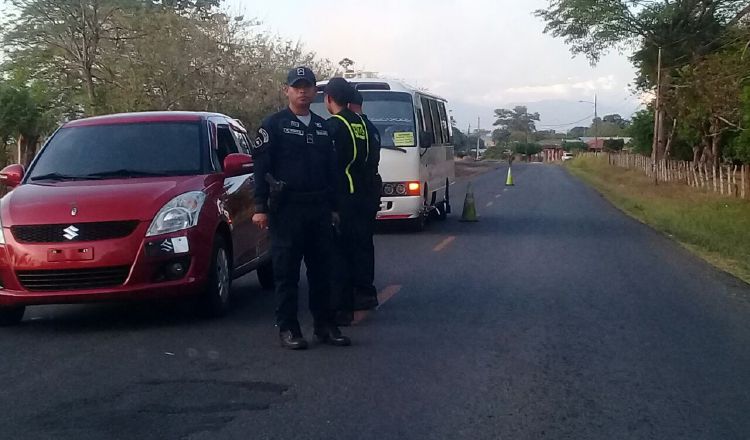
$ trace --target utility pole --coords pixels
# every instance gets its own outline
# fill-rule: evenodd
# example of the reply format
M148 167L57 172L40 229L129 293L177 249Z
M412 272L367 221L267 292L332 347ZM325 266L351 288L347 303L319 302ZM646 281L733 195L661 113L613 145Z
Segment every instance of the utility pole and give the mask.
M599 138L598 124L599 126L598 115L598 96L599 95L595 94L594 109L594 121L595 143L595 154L599 153L598 152L598 148L599 144L598 142Z
M661 123L661 113L660 109L661 93L661 76L662 54L662 49L660 46L658 49L657 76L657 82L654 117L654 132L652 144L652 169L654 176L654 184L658 186L658 175L657 171L658 153Z
M481 133L480 132L480 117L478 117L477 128L477 139L476 152L476 156L475 158L478 162L479 158L480 138Z

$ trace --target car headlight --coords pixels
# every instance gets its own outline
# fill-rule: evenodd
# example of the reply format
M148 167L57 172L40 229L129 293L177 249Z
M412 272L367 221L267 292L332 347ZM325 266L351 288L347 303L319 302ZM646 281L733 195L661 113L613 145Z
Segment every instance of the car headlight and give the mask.
M146 235L148 237L176 232L196 226L198 221L200 212L206 197L205 192L197 191L182 194L176 197L162 207L153 220Z

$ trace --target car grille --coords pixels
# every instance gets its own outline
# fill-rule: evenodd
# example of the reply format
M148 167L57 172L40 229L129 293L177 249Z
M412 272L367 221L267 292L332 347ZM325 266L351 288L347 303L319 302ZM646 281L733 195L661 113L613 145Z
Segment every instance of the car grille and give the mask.
M52 243L86 241L96 241L126 237L132 233L138 225L138 221L115 221L111 222L80 223L49 225L39 225L15 226L11 227L12 234L18 242L25 243Z
M16 275L24 288L30 291L51 291L80 290L119 286L124 284L129 272L129 266L66 270L48 270L18 271Z

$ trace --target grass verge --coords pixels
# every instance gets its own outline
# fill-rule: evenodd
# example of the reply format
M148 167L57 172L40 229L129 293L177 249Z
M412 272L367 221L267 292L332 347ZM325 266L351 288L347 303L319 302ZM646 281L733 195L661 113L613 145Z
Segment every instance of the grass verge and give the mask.
M606 155L598 158L580 157L565 164L571 172L595 188L617 207L633 217L673 237L683 245L713 265L734 275L750 284L750 202L703 192L684 185L662 183L657 186L643 173L611 166L607 163Z

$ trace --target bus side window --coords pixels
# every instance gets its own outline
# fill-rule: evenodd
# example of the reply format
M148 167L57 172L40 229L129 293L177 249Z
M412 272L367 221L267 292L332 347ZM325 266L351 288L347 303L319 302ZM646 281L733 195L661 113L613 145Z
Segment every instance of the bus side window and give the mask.
M428 136L432 141L432 143L436 143L437 141L436 135L434 131L434 127L431 115L429 102L427 98L422 97L420 98L421 102L423 115L424 115L423 128L428 134Z
M443 140L444 140L444 144L448 145L451 143L450 128L449 130L450 123L448 120L447 114L444 102L439 102L438 107L440 118L440 122Z
M440 145L444 144L444 140L442 138L442 133L440 127L440 120L436 101L430 99L429 103L432 123L435 143L436 145Z

